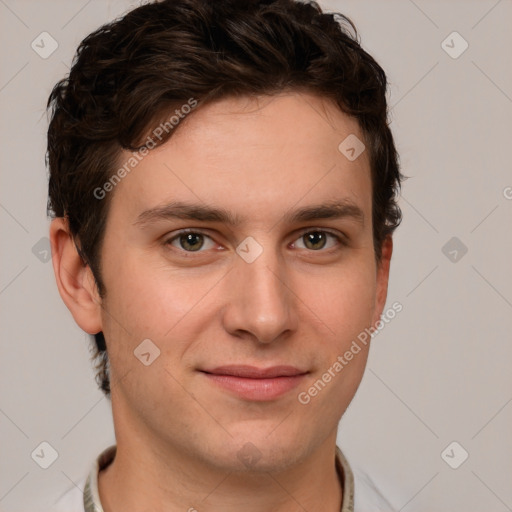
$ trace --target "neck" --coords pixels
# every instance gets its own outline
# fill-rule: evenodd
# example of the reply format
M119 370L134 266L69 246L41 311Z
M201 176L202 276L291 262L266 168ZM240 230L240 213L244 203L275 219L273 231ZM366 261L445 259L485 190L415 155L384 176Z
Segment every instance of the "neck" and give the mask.
M336 431L324 443L294 466L279 472L230 472L211 467L175 448L168 446L149 449L141 442L142 436L117 437L117 452L114 461L99 474L99 492L104 512L133 512L143 510L151 510L157 512L203 512L217 510L225 512L258 512L265 510L288 512L299 510L318 510L320 502L325 512L339 512L342 495L341 485L335 468L335 453Z

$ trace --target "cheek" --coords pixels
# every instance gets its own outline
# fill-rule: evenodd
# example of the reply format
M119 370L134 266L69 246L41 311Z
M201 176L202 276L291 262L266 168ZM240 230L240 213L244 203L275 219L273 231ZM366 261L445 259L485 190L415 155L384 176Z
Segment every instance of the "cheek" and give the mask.
M173 270L168 267L162 267L162 263L155 264L141 257L123 260L105 271L105 285L108 291L104 306L104 332L107 340L117 340L110 343L109 352L113 370L117 369L134 368L139 372L141 366L134 356L134 351L144 340L149 339L156 345L162 357L157 361L159 367L165 359L172 367L182 359L185 353L193 347L190 340L197 340L200 336L202 327L212 318L211 296L219 277L215 272L191 274L180 269Z
M161 338L192 310L199 301L204 292L199 284L206 286L207 282L201 283L194 279L193 285L188 278L179 271L172 271L168 268L157 267L141 259L126 261L118 265L115 272L111 271L106 286L108 290L108 304L119 316L119 320L128 331L147 337Z
M316 372L301 390L302 394L298 398L301 404L310 404L319 412L318 417L335 419L341 416L355 395L365 370L371 338L364 330L371 326L375 303L376 278L369 261L367 266L348 266L317 281L320 287L308 288L308 298L307 305L316 313L323 323L323 336L318 336L315 353L316 361ZM311 283L310 279L303 283Z
M345 266L315 277L310 274L303 277L301 297L304 301L325 325L325 330L333 336L337 348L341 349L348 342L355 338L361 331L370 326L375 308L376 276L371 265L358 264Z

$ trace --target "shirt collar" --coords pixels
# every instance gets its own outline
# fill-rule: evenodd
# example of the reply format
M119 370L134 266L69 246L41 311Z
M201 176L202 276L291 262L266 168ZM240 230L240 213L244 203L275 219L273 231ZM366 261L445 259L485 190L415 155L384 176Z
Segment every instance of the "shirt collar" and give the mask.
M95 461L87 478L84 490L84 512L104 512L100 501L98 487L98 475L100 471L108 466L114 459L116 452L116 445L112 445L101 453ZM342 502L340 512L354 512L354 479L352 471L348 462L338 446L336 446L336 467L342 486Z

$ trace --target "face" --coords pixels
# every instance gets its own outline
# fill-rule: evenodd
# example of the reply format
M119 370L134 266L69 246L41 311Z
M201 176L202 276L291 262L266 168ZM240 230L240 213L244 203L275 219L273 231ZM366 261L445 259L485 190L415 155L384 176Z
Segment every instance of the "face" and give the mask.
M102 329L106 337L111 366L112 402L117 439L138 436L157 450L172 450L224 469L243 469L243 459L254 457L262 470L284 468L335 436L338 422L356 392L366 365L368 346L362 345L349 361L344 356L359 334L378 320L384 305L387 283L387 266L376 266L372 236L372 201L369 159L366 151L352 162L337 148L349 134L364 139L356 121L344 115L333 105L313 95L292 93L265 98L227 99L199 108L190 115L167 143L149 153L114 189L101 257L103 279L107 291L101 309ZM121 165L131 154L122 154Z

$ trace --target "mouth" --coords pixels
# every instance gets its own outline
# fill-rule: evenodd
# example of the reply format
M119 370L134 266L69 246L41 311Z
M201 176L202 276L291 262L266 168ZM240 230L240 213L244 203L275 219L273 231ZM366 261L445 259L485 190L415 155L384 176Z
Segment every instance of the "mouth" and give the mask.
M275 366L267 368L260 368L252 366L238 365L229 365L206 370L200 370L203 375L211 382L224 390L241 398L251 401L269 401L274 400L288 393L293 389L298 386L309 372L297 368L292 366Z

